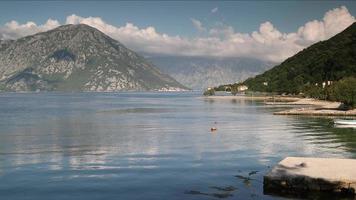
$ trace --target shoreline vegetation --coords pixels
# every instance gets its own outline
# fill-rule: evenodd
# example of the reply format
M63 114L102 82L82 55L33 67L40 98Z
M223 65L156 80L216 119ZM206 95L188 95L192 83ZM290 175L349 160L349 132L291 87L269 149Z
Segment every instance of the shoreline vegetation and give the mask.
M206 96L202 98L208 99L215 100L213 99L220 100L249 100L264 101L265 106L299 106L292 108L272 113L275 115L299 115L322 116L343 116L356 117L356 109L352 109L348 110L341 109L342 107L342 103L333 101L321 100L317 99L300 97L286 96L271 96L267 95L259 96L246 95L228 96L216 95L218 96Z
M356 69L355 65L356 61L356 53L355 49L356 37L356 22L330 39L314 44L282 62L282 63L263 73L254 77L250 77L242 82L222 85L211 88L204 92L205 96L215 95L215 93L230 93L231 95L244 94L247 96L264 95L274 97L278 96L301 97L301 99L285 103L282 105L303 105L302 108L294 108L289 110L273 113L283 115L311 115L334 116L356 116ZM282 103L275 103L275 97L273 102L268 105L281 105ZM251 97L260 99L264 97Z

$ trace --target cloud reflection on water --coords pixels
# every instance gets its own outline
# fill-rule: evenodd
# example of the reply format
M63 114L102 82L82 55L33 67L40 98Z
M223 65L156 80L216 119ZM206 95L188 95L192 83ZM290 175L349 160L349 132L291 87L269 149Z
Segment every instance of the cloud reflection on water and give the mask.
M114 181L117 188L134 187L129 184L140 184L134 180L140 180L142 184L154 183L155 188L162 179L168 181L167 187L174 190L185 185L207 184L214 180L223 184L239 170L263 170L256 178L261 178L264 170L286 156L351 157L356 155L356 135L353 129L341 130L329 125L329 119L293 117L271 115L273 110L282 108L265 107L257 102L240 100L236 102L217 100L209 102L195 96L163 98L147 96L135 98L109 94L93 94L91 98L80 95L74 100L65 95L58 94L58 97L47 101L48 105L44 108L34 103L35 108L30 118L20 110L12 114L16 121L8 121L7 125L1 124L2 128L0 146L0 181L10 174L14 175L12 185L20 184L22 180L31 174L62 183L74 179L80 181L88 178L94 182L86 181L80 184L94 184L97 180ZM103 115L99 110L108 110L131 109L134 104L139 108L161 108L167 110L174 110L174 112L158 112L119 114L112 113ZM44 96L32 96L16 99L18 105L22 105L24 100L34 101L38 98L46 98L46 94L38 94ZM217 132L210 133L210 126L217 126ZM0 103L6 106L6 102L2 102L0 97ZM0 111L0 117L5 117Z

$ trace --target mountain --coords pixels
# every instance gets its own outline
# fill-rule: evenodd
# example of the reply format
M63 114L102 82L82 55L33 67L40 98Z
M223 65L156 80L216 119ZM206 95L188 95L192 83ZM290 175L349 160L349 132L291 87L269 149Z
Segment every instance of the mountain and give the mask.
M318 84L320 86L323 82L340 80L342 78L351 76L356 77L356 23L353 24L340 33L325 41L319 42L301 51L295 55L289 58L279 65L269 70L264 73L253 78L247 79L244 83L248 86L250 90L257 91L262 91L284 93L292 93L296 94L302 92L307 88Z
M180 82L188 87L195 89L205 89L208 87L215 86L218 84L225 84L233 82L242 81L249 77L256 75L271 68L275 64L254 59L244 58L217 58L195 57L173 56L159 56L151 55L147 58L152 61L161 71L170 75Z
M137 91L146 90L173 90L188 89L169 76L160 72L154 65L143 57L127 48L122 44L94 28L86 25L81 24L79 25L65 25L46 32L40 33L15 40L4 41L0 41L0 90L15 91L34 91L38 90L53 91L114 91L133 90Z

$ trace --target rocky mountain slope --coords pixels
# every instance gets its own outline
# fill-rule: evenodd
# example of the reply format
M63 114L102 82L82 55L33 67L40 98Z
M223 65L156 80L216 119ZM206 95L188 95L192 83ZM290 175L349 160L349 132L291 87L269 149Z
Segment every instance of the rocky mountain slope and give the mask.
M65 25L49 31L11 41L0 41L0 90L13 91L34 91L38 90L53 91L120 91L133 90L137 91L150 90L173 90L188 89L169 76L160 72L154 65L143 57L128 49L119 42L113 39L96 29L86 25L81 24L79 25Z
M206 88L218 85L232 83L245 80L249 77L254 76L271 68L276 63L272 63L248 58L216 58L194 57L168 56L156 56L152 55L147 58L152 61L161 71L170 75L178 81L190 88L197 89L206 89Z

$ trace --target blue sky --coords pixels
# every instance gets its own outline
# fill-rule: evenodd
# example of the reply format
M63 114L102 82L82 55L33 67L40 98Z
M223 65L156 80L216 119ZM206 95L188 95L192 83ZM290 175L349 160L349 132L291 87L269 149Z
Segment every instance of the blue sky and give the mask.
M233 27L240 32L251 32L257 29L261 23L268 21L272 22L281 32L292 32L309 20L322 18L325 12L331 9L342 5L346 6L352 15L356 15L356 1L192 1L171 1L167 2L161 1L76 1L45 1L0 1L0 25L12 20L23 23L27 21L33 21L37 23L43 23L49 18L56 19L63 22L68 15L75 14L83 17L94 16L100 17L110 24L119 26L129 22L133 23L139 27L154 26L158 31L173 35L190 36L196 34L196 30L192 28L191 18L198 19L208 26L218 23L225 23ZM211 9L218 7L218 12L211 14Z
M356 1L211 1L93 1L72 1L46 0L34 1L24 0L20 1L0 1L0 40L15 39L28 35L49 30L64 24L86 24L98 29L104 33L121 42L130 48L141 53L180 56L229 57L248 57L275 62L280 62L316 42L326 40L342 31L356 21Z

